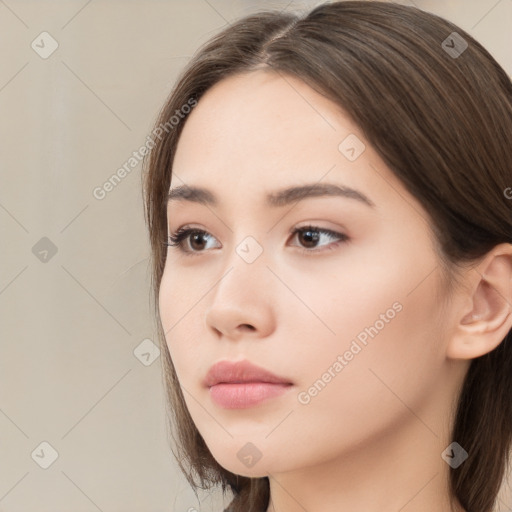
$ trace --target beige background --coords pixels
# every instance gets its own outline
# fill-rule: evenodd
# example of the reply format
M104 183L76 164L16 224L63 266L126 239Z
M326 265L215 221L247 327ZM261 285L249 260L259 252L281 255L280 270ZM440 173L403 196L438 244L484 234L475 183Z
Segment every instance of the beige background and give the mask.
M265 2L226 0L162 1L46 1L0 0L1 65L0 70L0 122L1 158L0 218L2 253L0 272L1 352L0 363L0 512L38 511L111 512L220 510L220 500L200 492L201 505L177 470L166 437L160 358L150 349L155 330L150 308L148 244L141 199L139 163L104 199L95 199L93 191L104 184L144 142L158 111L172 87L177 74L200 44L236 17L268 7L303 10L320 2ZM512 0L445 1L413 0L398 3L413 4L450 18L481 41L512 76ZM59 46L46 60L31 45L34 40L40 53L50 47L47 31ZM40 466L52 462L52 448L40 444L47 441L59 456L46 470ZM510 500L503 496L499 510L505 511Z

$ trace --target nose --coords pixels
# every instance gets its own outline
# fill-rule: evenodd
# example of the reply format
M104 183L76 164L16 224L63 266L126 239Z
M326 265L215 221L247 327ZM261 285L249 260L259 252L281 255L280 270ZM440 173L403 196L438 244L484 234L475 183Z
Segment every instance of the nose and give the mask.
M267 268L265 260L262 256L252 263L248 263L235 253L228 263L209 296L210 300L206 315L206 323L208 327L230 339L239 339L249 334L253 338L266 337L274 330L275 320L272 305L276 303L273 295L275 288L275 279L271 271Z

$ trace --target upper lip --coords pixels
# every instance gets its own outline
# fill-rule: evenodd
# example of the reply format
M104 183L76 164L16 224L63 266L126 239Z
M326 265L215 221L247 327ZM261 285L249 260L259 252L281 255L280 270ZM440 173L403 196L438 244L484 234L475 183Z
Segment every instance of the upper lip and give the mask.
M221 383L237 383L262 382L280 384L292 384L286 378L278 376L263 368L255 365L246 360L238 362L223 360L213 365L209 370L203 382L205 386L209 387Z

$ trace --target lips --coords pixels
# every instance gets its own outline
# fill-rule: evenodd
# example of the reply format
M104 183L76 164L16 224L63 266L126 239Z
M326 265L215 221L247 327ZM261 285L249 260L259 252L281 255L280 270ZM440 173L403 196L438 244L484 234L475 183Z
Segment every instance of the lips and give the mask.
M265 369L258 366L254 365L248 361L233 362L229 361L220 361L211 367L203 381L204 386L209 387L224 383L228 384L245 383L263 383L280 384L284 385L293 383L289 379L276 375Z
M282 395L294 387L288 379L274 374L247 361L233 362L224 360L217 363L211 367L202 383L208 388L212 401L219 406L226 409L244 409L256 406L271 399Z

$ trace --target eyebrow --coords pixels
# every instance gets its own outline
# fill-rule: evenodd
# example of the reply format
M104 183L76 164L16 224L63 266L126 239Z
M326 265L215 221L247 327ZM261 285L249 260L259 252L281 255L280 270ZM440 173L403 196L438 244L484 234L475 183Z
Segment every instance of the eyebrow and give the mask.
M335 196L356 200L372 208L376 206L368 197L361 192L352 188L329 183L315 183L300 186L296 186L284 189L271 193L266 196L266 204L270 207L282 207L294 202L300 201L310 197ZM168 204L173 201L189 201L201 204L216 206L220 203L213 192L205 188L195 186L183 185L171 189L168 194Z

